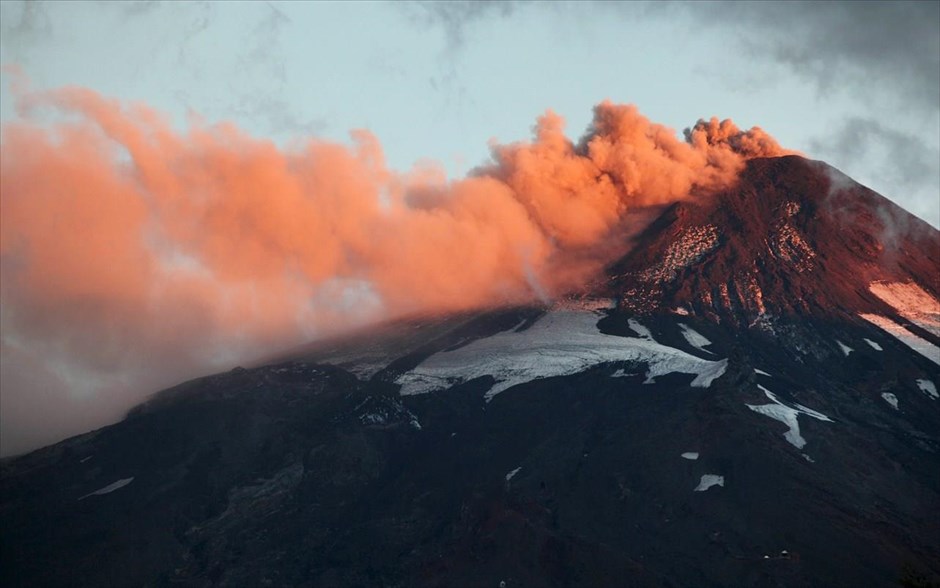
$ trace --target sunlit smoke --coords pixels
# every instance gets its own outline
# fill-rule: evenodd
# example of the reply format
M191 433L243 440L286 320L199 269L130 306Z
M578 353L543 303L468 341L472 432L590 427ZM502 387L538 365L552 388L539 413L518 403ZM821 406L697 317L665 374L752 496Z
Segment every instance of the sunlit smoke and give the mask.
M577 144L565 137L563 118L549 111L537 120L532 141L492 147L492 160L465 178L449 182L431 165L401 173L387 168L379 141L367 131L354 131L349 146L311 138L287 148L246 134L230 123L209 125L194 119L185 133L176 131L161 114L143 105L121 103L80 87L32 92L22 78L13 80L19 120L3 126L0 238L3 358L24 356L35 377L4 372L4 406L37 404L36 414L48 411L29 384L51 387L65 382L71 398L82 394L113 397L124 408L159 386L342 329L406 313L443 311L544 300L576 288L626 247L618 235L632 209L689 198L729 186L749 157L782 155L784 151L760 129L741 131L730 121L699 121L681 141L673 130L650 122L634 107L604 102L595 107L593 124ZM39 123L36 113L53 113L56 122ZM3 419L3 432L23 427Z

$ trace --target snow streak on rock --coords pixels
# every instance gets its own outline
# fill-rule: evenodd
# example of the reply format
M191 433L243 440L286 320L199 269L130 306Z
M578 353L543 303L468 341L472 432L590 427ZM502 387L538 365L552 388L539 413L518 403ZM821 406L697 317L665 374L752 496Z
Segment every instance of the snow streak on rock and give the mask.
M495 381L485 396L487 400L510 387L537 379L575 374L601 364L615 362L641 362L648 365L647 383L653 382L655 377L671 373L682 373L696 375L690 385L694 387L707 387L725 372L727 360L707 361L677 349L657 343L646 330L642 339L607 335L599 332L596 326L598 315L590 312L560 311L547 313L528 329L522 332L505 332L481 339L454 350L434 354L414 369L398 377L402 395L428 393L479 378L492 377Z
M930 380L922 379L918 379L916 382L919 389L930 397L935 400L940 397L940 396L934 383Z
M711 345L711 341L690 327L683 323L679 323L679 326L682 330L682 335L691 346L701 351L712 354L712 352L703 348L706 346Z
M860 317L877 326L899 340L906 345L940 366L940 348L912 333L902 326L887 318L879 315L871 314L861 314Z
M881 396L884 400L896 410L899 410L898 404L898 400L895 394L891 393L882 393Z
M854 350L838 340L836 341L840 349L843 353L846 357L847 356Z
M108 494L126 486L134 480L134 476L129 478L121 479L97 490L80 497L78 500L82 500L91 496L95 496Z
M724 477L720 475L706 474L701 477L700 482L694 491L699 492L703 492L714 486L724 487Z
M638 334L639 338L650 341L653 341L652 333L644 326L633 318L628 319L628 325L631 330Z
M819 412L798 404L793 409L782 402L769 390L763 386L757 385L774 404L756 405L746 404L750 409L760 414L768 416L785 424L790 428L784 435L785 439L795 447L801 449L806 445L806 441L801 435L797 418L799 414L804 414L821 421L832 422L830 418Z

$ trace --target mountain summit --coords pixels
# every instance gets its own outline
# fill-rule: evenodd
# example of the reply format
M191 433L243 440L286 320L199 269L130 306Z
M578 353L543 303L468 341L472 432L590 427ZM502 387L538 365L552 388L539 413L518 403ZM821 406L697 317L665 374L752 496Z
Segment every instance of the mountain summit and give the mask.
M159 393L115 425L3 462L0 491L0 581L6 586L68 585L235 586L887 586L940 580L936 542L940 519L940 232L822 163L790 156L749 160L734 188L669 206L598 280L556 303L401 320L294 350L273 362L198 379Z
M612 292L621 295L624 307L641 313L657 307L682 306L714 320L727 319L744 324L774 316L847 318L862 313L886 313L898 318L896 310L869 288L874 283L920 283L930 297L936 298L940 292L940 240L936 229L823 163L791 156L750 161L735 187L699 201L676 203L643 235L633 253L613 266Z

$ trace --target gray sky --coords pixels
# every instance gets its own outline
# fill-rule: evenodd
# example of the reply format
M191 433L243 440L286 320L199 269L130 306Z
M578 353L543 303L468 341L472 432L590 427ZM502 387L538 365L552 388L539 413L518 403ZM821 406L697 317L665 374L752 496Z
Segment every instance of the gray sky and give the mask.
M565 118L568 138L578 139L592 119L592 107L604 100L635 104L645 116L680 133L701 118L731 118L742 128L761 126L785 147L826 161L936 226L940 226L940 2L571 3L195 2L1 2L0 9L0 64L19 66L35 90L77 85L123 101L142 102L168 115L180 131L194 115L211 123L229 121L252 135L288 147L313 137L350 144L350 130L367 128L378 138L390 168L403 172L430 160L439 163L451 178L458 178L490 158L490 144L529 140L536 118L549 108ZM18 308L4 297L0 408L0 455L21 452L113 421L150 391L250 358L249 349L269 349L290 339L264 336L265 315L244 328L213 327L210 311L227 292L223 283L202 296L180 297L188 308L167 313L140 306L147 293L122 306L114 303L106 289L87 299L49 296L52 305ZM361 311L371 292L368 282L329 282L319 292L344 320ZM6 68L0 75L0 118L5 126L19 121L10 87L15 76ZM75 275L96 274L102 284L118 273L95 259ZM4 258L4 275L14 275L22 258ZM74 249L96 245L79 227ZM103 215L85 208L76 215L93 224ZM294 337L307 336L300 311ZM30 329L11 326L25 317L32 321ZM62 277L72 270L55 256ZM363 290L350 305L345 292ZM74 325L57 318L79 313ZM246 346L233 351L232 339Z

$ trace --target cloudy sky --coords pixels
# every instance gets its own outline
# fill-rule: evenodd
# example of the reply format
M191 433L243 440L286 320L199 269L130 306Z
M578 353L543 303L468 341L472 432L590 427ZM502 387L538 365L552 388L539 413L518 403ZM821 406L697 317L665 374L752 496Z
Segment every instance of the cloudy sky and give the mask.
M576 141L592 121L592 107L603 101L635 105L644 116L673 130L676 137L702 117L732 118L743 130L758 125L785 147L826 161L937 227L940 219L940 2L687 3L681 4L608 3L156 2L3 2L0 6L0 60L4 65L0 107L4 146L37 145L13 130L24 124L52 125L53 114L18 104L14 86L36 93L71 86L93 91L95 98L76 94L51 100L90 117L100 99L123 105L141 103L169 118L169 127L184 136L188 129L230 122L253 141L269 140L286 153L312 139L348 146L362 162L375 149L392 173L431 169L454 181L490 159L492 145L530 140L537 118L550 109L564 119L564 134ZM266 344L281 342L272 325L285 318L260 317L254 327L237 330L192 323L202 310L194 307L175 323L156 311L137 327L150 333L156 324L213 333L214 339L191 339L217 351L208 359L191 350L185 362L174 356L178 346L167 332L134 349L135 335L100 327L141 313L129 300L153 300L153 292L112 295L89 289L27 309L12 286L3 292L3 455L107 423L151 390L245 357L212 341L242 337ZM350 292L364 292L355 302L376 305L374 283L395 282L394 275L368 282L317 282L317 295L334 304L349 304ZM64 332L50 319L79 299L91 325ZM193 258L163 247L161 262L192 270ZM13 283L14 255L4 250L5 279ZM107 337L110 349L89 357L87 347ZM528 268L541 243L534 238L523 263ZM280 281L277 292L293 296L297 284ZM67 272L63 269L55 289L66 292ZM349 132L369 130L365 146ZM339 165L353 165L335 153ZM300 328L293 338L311 335Z
M577 139L591 119L591 107L603 99L634 104L652 120L680 131L702 117L732 118L742 127L761 126L785 146L829 162L935 225L940 225L940 33L940 2L757 3L648 5L641 3L469 3L221 2L163 3L3 2L2 62L19 64L37 87L79 84L113 97L143 101L173 116L181 126L191 110L212 121L231 120L250 133L283 141L312 134L345 141L351 128L368 128L379 138L392 168L405 169L426 158L440 162L455 176L486 160L488 140L526 140L537 115L550 108L566 118L568 135ZM2 118L13 119L13 102L4 83Z

